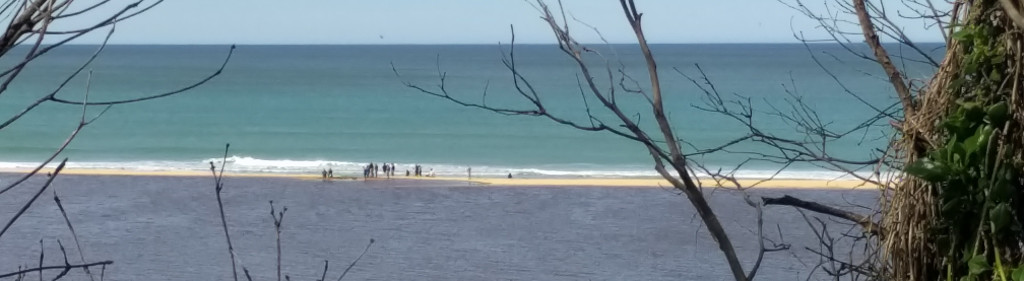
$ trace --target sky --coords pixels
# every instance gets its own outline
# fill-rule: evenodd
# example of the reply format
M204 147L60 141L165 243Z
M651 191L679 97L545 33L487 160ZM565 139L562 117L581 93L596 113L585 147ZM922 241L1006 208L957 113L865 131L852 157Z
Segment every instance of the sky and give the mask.
M110 41L115 44L491 44L510 42L510 25L515 27L517 43L554 43L554 37L530 1L520 0L168 0L146 13L117 25L117 31ZM815 22L776 0L636 0L637 7L643 12L644 29L650 43L795 43L793 32L802 32L807 38L820 39L825 35ZM600 42L599 37L582 23L596 27L611 44L636 42L617 0L562 0L571 26L579 40L585 42ZM69 20L58 27L69 27L95 21L132 1L112 0L107 8ZM942 41L936 30L924 30L924 22L903 20L911 39L926 42ZM84 37L76 43L100 43L103 33ZM74 2L81 7L93 4L94 0ZM557 5L557 0L548 0L550 4Z

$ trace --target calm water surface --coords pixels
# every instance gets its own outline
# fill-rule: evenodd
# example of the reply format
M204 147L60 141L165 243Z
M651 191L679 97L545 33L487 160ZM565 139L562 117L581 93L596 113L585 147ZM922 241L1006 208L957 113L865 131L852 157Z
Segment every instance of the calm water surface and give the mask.
M555 187L483 187L451 182L375 181L346 181L329 183L288 179L228 178L224 193L227 217L239 258L258 280L274 279L274 234L268 201L274 199L276 207L287 206L283 232L284 272L295 280L317 280L325 259L331 261L328 279L333 281L373 237L376 242L346 280L726 280L730 278L723 258L684 198L668 190L655 188ZM59 193L78 232L88 260L115 260L115 264L107 269L106 280L230 280L231 273L211 178L189 177L60 176L52 188ZM47 263L62 264L56 240L62 240L72 257L78 257L72 239L48 190L0 242L0 273L37 262L40 238L44 241ZM777 224L795 251L767 255L759 280L802 280L818 260L802 248L817 245L805 222L789 207L766 207L766 225L774 234ZM757 253L754 231L754 213L735 192L717 191L710 198L749 268ZM876 198L871 191L765 190L756 194L780 195L784 193L840 205L875 203ZM0 198L0 217L9 218L44 180L38 177ZM71 280L86 280L79 270ZM0 175L3 182L9 182L13 175Z

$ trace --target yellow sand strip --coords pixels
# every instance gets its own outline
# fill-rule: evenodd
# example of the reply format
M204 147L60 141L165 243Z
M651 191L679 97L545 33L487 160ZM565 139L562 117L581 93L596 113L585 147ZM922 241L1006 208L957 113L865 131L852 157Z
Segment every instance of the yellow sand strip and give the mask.
M494 185L519 186L598 186L631 187L672 187L669 182L660 178L548 178L544 179L530 178L473 178L472 182ZM754 180L738 180L739 184L745 188L756 184L756 188L819 188L872 189L876 187L857 180L805 180L783 179L775 179L766 181ZM438 178L424 178L427 179L466 181L467 178L440 177ZM705 187L716 187L714 181L705 178L704 183ZM724 183L726 187L736 187L730 183Z
M668 187L672 186L665 180L660 178L511 178L473 178L471 182L489 185L518 186L598 186L621 187ZM820 188L873 189L877 187L858 180L813 180L775 179L758 183L760 180L738 180L745 188L757 183L756 188ZM112 175L135 176L211 176L210 172L188 171L146 171L103 169L65 169L61 174L78 175ZM322 177L318 174L247 173L225 172L225 176L232 177L293 178L311 180L318 180ZM456 177L407 177L399 176L395 179L459 181L466 182L468 178ZM31 171L26 169L4 170L0 172L25 173ZM713 181L705 180L705 187L715 187ZM44 169L40 173L45 174L52 171L52 169ZM371 180L385 180L384 177ZM725 187L733 187L730 183Z

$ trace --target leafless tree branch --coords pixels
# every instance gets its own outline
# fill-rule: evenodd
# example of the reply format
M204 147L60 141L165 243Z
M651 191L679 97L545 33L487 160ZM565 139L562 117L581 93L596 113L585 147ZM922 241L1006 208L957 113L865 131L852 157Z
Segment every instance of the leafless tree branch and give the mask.
M77 233L74 228L60 199L57 194L56 189L53 192L54 197L53 198L60 211L73 238L77 249L79 254L79 257L82 263L86 263L86 261ZM83 267L84 272L89 276L90 280L96 280L93 276L88 267Z
M341 281L347 274L363 257L368 251L373 244L375 243L375 239L370 239L369 242L360 255L354 260L350 264L342 273L337 280L337 281Z
M861 226L865 231L874 235L882 235L884 232L883 226L866 216L862 215L814 202L802 200L788 195L780 197L762 197L763 205L779 205L790 206L828 215L834 217L839 218L853 222Z
M0 274L0 279L5 278L17 276L27 273L39 271L58 270L63 270L67 271L72 269L93 267L100 266L104 266L108 265L113 264L113 261L103 261L99 262L96 262L85 264L63 265L61 266L44 266L40 267L23 269L18 271L2 274Z
M213 162L210 162L210 168L214 178L216 199L218 204L219 213L228 247L228 250L231 260L233 280L238 281L236 261L236 256L231 239L228 228L225 215L221 193L224 187L223 178L224 167L226 164L226 160L230 145L229 143L225 145L225 150L220 171L218 174L217 169ZM246 270L246 274L248 277L248 273Z

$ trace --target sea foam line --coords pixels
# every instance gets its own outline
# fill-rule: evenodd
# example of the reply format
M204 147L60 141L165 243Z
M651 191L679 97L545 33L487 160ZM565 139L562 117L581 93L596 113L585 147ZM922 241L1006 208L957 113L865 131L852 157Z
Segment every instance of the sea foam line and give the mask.
M337 175L361 175L363 167L367 164L348 161L316 160L263 159L246 156L231 156L226 159L220 158L211 158L198 161L124 161L68 162L67 167L71 169L93 169L139 171L209 171L211 161L220 167L222 162L226 162L225 170L229 172L244 173L318 174L323 170L330 169ZM495 166L471 166L474 177L504 177L511 173L514 177L545 178L627 178L660 177L658 173L651 168L646 168L642 165L622 166L609 166L590 164L563 165L547 164L536 167ZM853 179L853 177L841 172L822 170L786 170L776 174L777 170L767 170L747 169L738 171L734 174L737 179L762 179L774 176L775 179L796 179L819 180ZM426 163L421 165L425 174L432 169L437 176L466 176L468 166L463 165ZM0 162L0 170L18 170L34 168L39 163L27 162ZM404 175L406 170L412 171L415 164L409 163L395 163L397 175ZM697 177L706 177L706 174L698 173ZM48 167L54 168L57 163L51 163ZM869 175L865 171L861 176Z

